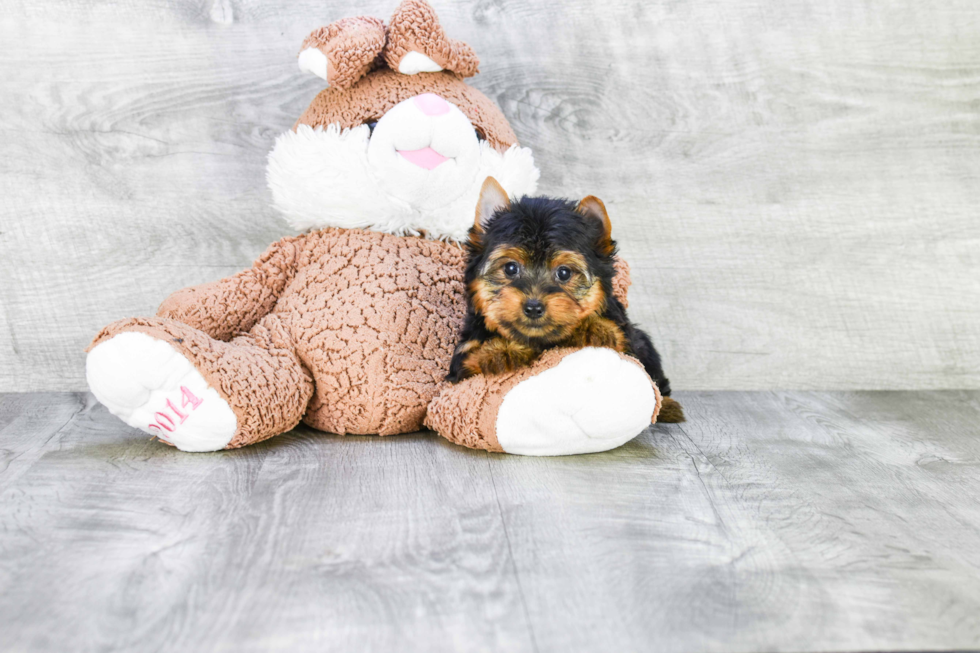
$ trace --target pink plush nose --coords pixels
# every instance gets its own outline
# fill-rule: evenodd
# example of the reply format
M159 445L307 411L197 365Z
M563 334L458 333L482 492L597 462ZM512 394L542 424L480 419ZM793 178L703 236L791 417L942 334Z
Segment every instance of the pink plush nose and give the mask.
M432 93L426 93L414 97L413 101L418 108L427 116L438 116L449 112L450 108L449 103L439 96Z

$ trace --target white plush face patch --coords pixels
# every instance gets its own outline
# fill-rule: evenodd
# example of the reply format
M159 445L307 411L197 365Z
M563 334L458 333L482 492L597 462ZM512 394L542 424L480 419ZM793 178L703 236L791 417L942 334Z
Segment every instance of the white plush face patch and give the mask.
M365 125L343 130L335 124L315 129L302 125L280 136L269 155L267 178L276 205L292 226L300 231L328 227L360 228L405 235L423 232L430 237L449 240L464 240L470 228L481 185L487 176L494 176L511 196L533 194L539 174L529 149L513 146L502 154L478 138L471 122L457 107L437 95L426 93L406 100L391 108L372 129Z

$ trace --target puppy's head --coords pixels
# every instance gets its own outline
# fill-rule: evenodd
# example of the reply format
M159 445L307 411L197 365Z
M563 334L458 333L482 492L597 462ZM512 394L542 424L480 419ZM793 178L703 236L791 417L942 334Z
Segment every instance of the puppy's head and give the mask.
M564 340L585 317L602 312L611 293L611 283L614 273L615 242L611 239L611 225L603 203L591 195L577 203L559 199L527 196L511 203L503 188L490 176L483 185L469 242L470 259L466 275L466 283L475 311L482 316L488 328L508 338L532 345L547 346Z

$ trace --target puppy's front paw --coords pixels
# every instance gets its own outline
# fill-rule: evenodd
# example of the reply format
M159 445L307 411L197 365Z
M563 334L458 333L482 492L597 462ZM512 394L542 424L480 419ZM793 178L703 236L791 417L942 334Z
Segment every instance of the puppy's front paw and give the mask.
M528 366L538 357L539 353L529 347L513 342L497 338L486 342L476 348L467 356L464 367L473 374L497 375L507 373Z
M468 340L458 345L451 360L448 374L445 378L446 381L455 384L473 375L475 373L465 365L467 360L473 351L478 348L481 344L479 340Z
M615 323L607 319L593 316L584 320L574 331L569 344L579 347L601 347L614 349L620 352L625 351L626 339L624 333Z

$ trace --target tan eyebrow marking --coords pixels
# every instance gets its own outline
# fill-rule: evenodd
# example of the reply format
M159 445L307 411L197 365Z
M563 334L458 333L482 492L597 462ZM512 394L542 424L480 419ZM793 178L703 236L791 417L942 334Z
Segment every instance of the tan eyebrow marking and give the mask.
M588 265L585 259L580 253L566 250L555 253L549 260L549 266L553 269L563 265L573 268L583 273L588 274Z
M508 246L500 246L491 251L481 271L481 276L486 274L493 266L503 260L512 260L526 267L530 257L528 252L523 248Z
M594 278L586 260L579 252L564 250L556 253L549 259L549 267L554 270L563 265L569 267L583 275L587 286L591 286L594 282Z

